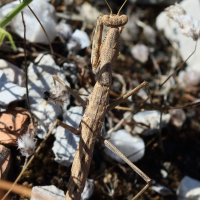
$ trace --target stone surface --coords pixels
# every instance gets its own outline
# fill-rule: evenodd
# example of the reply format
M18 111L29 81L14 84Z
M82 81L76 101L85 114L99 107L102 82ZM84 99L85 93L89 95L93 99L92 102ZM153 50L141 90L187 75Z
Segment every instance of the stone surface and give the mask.
M44 0L34 0L30 5L30 6L33 10L35 14L39 19L47 33L50 40L50 42L52 42L56 36L56 21L55 10L53 6ZM26 24L26 39L31 42L35 42L39 43L48 44L48 41L46 36L41 26L38 22L37 20L28 7L23 10L25 22ZM22 21L21 15L17 15L10 23L11 28L13 32L14 32L23 38L24 36L24 27ZM0 19L1 19L20 3L18 2L20 1L16 1L9 3L4 6L0 9Z
M40 54L35 60L36 65L32 63L30 64L28 68L29 84L29 90L30 104L39 103L43 104L42 103L46 100L43 99L43 94L45 91L49 91L52 87L53 86L53 82L52 75L56 74L66 85L70 86L68 82L66 81L65 76L63 72L63 70L61 70L59 66L57 66L54 60L51 55L46 55ZM57 109L60 110L60 106L56 106ZM57 81L57 85L59 84Z
M101 14L97 9L87 2L84 2L80 7L80 13L87 22L92 23L92 26L95 26L96 25L97 17Z
M14 84L6 78L6 76L2 70L0 70L0 97L1 95L0 101L0 105L7 105L11 102L16 100L20 100L24 97L26 90L26 88L18 86L19 85Z
M129 0L133 3L135 3L135 2L139 4L145 4L150 5L148 4L157 5L169 5L173 4L177 2L177 3L181 1L182 0Z
M178 187L177 192L178 200L199 200L200 198L200 181L194 179L187 176L185 176L181 181Z
M78 83L78 77L79 77L78 75L79 73L77 65L74 63L69 63L65 62L64 64L63 62L63 69L66 76L67 77L71 79L72 84L74 84L74 85Z
M64 127L59 126L57 129L55 136L56 140L54 143L53 147L52 149L55 155L55 161L62 165L67 166L67 167L71 165L73 161L78 142L79 142L80 136L77 136L72 133L66 129L62 128ZM71 107L63 116L63 122L77 129L79 125L82 118L83 110L83 108L78 106L74 107Z
M19 85L20 86L24 86L25 82L25 74L23 70L12 64L2 59L0 59L0 68L5 74L7 79L15 84Z
M55 106L52 104L48 104L42 103L44 104L37 103L39 104L32 104L31 107L31 111L36 115L39 120L38 119L37 135L40 139L44 139L49 129L57 118L59 114L60 110L55 109ZM53 131L53 132L54 133L56 130Z
M67 24L62 21L60 21L57 26L56 28L57 30L57 35L64 38L65 39L69 39L71 37L72 33L72 28L70 24Z
M188 57L194 50L196 42L193 41L192 38L189 38L182 34L182 33L179 27L178 23L175 22L168 17L167 18L166 12L163 12L157 17L156 22L157 29L162 30L163 30L166 37L172 44L174 48L175 48L179 51L183 61L187 59ZM180 4L186 11L187 13L192 15L192 17L198 20L200 20L199 9L199 1L197 0L185 0L180 3ZM197 50L187 62L188 67L188 71L196 71L200 72L200 66L199 68L200 58L199 56L200 52L200 45L197 45Z
M84 200L89 199L93 193L94 189L94 180L92 179L87 179L86 182L84 189L81 195L81 199Z
M149 188L160 194L163 196L166 196L173 195L173 194L170 189L162 185L158 184Z
M86 32L82 31L78 29L76 29L72 35L72 39L77 40L78 40L81 46L81 49L83 49L89 46L90 44L90 40Z
M53 185L49 185L51 186L34 186L32 189L31 200L65 200L65 196L64 191L63 191L59 189ZM93 192L94 188L94 180L90 179L87 179L86 184L84 188L83 193L81 195L81 200L89 199Z
M64 191L63 191L59 189L53 185L49 185L51 186L34 186L32 189L31 200L65 200L65 196Z
M172 124L176 126L177 127L181 127L184 123L186 119L186 115L183 109L172 109L174 110L170 110Z
M149 52L148 47L142 44L138 44L134 46L133 46L131 50L131 55L137 60L142 63L143 63L147 62L149 54Z
M183 77L182 78L183 87L188 86L198 86L200 83L200 71L186 71Z
M57 66L51 55L46 55L40 54L35 60L36 65L32 63L30 64L28 68L29 84L29 93L31 108L32 109L34 114L37 116L39 124L39 128L43 133L44 136L49 127L54 120L58 118L58 116L62 114L62 110L59 104L55 105L52 101L47 103L43 98L43 93L46 91L50 91L53 86L53 82L52 75L56 74L66 85L70 86L65 77L63 70L61 70L59 66ZM69 105L69 100L67 100L64 105L65 106ZM56 84L59 85L58 81Z
M2 145L0 145L0 179L6 179L8 175L9 170L11 165L11 154L10 149L9 149L6 147Z
M112 133L110 138L109 139L109 140L113 145L133 162L135 162L142 158L144 155L145 149L145 145L143 139L139 137L135 137L129 134L126 130L122 129ZM124 163L124 162L120 157L115 154L110 150L107 148L105 148L105 153L112 158L118 161L119 162ZM134 154L135 153L137 154ZM135 155L132 155L133 154ZM130 156L131 155L133 156Z
M17 108L8 111L2 112L0 114L0 142L1 144L12 145L16 145L17 140L19 136L20 136L26 132L29 124L29 119L28 115L24 113L25 109L21 108ZM19 109L21 110L18 110Z
M143 112L139 112L133 116L133 119L138 123L142 123L135 126L133 132L137 134L143 133L148 135L149 134L153 134L157 132L159 130L160 126L160 111L141 111ZM167 123L169 123L171 117L170 114L162 114L162 127L166 126ZM143 126L141 125L144 124Z

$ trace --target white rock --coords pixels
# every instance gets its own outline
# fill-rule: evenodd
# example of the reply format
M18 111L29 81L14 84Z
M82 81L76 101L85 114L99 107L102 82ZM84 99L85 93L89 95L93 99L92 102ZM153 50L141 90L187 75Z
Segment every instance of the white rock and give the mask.
M183 83L184 81L185 86L198 86L200 83L200 71L189 71L187 72L186 72L183 78Z
M47 33L51 42L53 41L56 36L56 23L55 10L53 6L44 0L34 0L30 5L30 6L39 19ZM26 26L26 39L31 42L41 43L45 44L49 44L46 36L42 28L37 20L28 7L23 10L24 18ZM18 14L10 23L13 32L14 32L23 38L24 36L24 26L23 26L21 14ZM19 1L15 1L10 3L9 3L4 6L0 9L0 19L1 19L12 10L19 4Z
M65 196L64 191L63 191L59 189L53 185L49 185L51 186L34 186L32 189L31 200L48 200L46 199L51 200L65 200Z
M142 44L138 44L134 46L133 46L131 50L131 53L134 58L142 63L144 63L148 60L149 52L148 47Z
M51 104L41 104L37 103L39 104L31 104L31 111L36 115L39 120L38 119L37 135L40 139L44 139L48 130L52 125L53 123L57 118L59 114L59 110L55 109L55 106Z
M81 200L89 199L93 193L94 189L94 180L92 179L87 179L84 189L81 195Z
M181 181L178 187L177 192L178 200L199 200L200 198L200 181L198 181L187 176L185 176Z
M46 91L50 91L53 85L53 81L52 76L53 74L57 74L60 79L67 85L69 86L69 83L66 81L65 76L62 70L55 63L51 55L44 55L40 54L35 60L36 65L35 66L32 62L28 67L29 89L29 93L31 108L38 119L38 122L40 133L38 136L41 138L45 137L46 133L51 125L58 116L62 114L62 110L59 104L55 105L52 101L47 103L43 98L43 93ZM65 105L69 105L69 101L68 100ZM59 85L58 81L56 84Z
M80 7L80 13L85 19L86 20L94 25L96 24L97 18L101 13L94 7L90 4L88 2L84 2Z
M158 184L149 188L160 194L163 196L167 196L172 195L174 194L170 191L172 190L170 190L166 187L162 185Z
M157 95L163 95L163 96L169 93L170 89L175 85L175 81L174 78L170 78L162 87L157 93ZM156 84L159 85L163 83L168 77L168 75L161 75L155 78L158 78L156 79L155 80Z
M163 166L165 169L165 170L169 171L171 167L171 163L169 162L165 162L164 161Z
M142 158L144 155L145 149L145 145L143 139L138 137L135 137L126 132L127 131L123 129L121 130L116 131L118 132L113 132L109 140L114 146L115 146L126 156L133 162L135 162ZM120 157L115 154L110 150L107 148L105 148L105 153L112 158L119 162L124 163L124 162ZM130 157L128 156L133 155ZM137 154L134 154L135 153Z
M142 88L137 92L137 96L138 96L144 100L145 100L149 97L146 91L144 91L146 90ZM138 85L139 85L139 84L138 83Z
M124 121L126 124L124 127L127 132L130 133L131 133L132 130L132 126L128 125L130 121L131 123L132 119L132 115L134 115L130 112L128 111L123 114Z
M80 50L81 49L81 45L79 41L79 40L72 38L71 37L66 45L67 50L70 51L74 52L74 54Z
M188 67L187 66L186 71L183 71L183 70L179 72L178 77L179 87L183 88L183 89L188 86L198 86L200 83L200 71L196 71L192 70Z
M144 25L143 33L146 40L147 41L152 44L155 44L156 42L156 32L151 26L147 25L145 27Z
M70 86L68 82L66 81L65 76L63 72L63 70L61 70L59 66L57 66L51 55L44 55L40 54L35 60L35 63L37 63L37 66L32 63L29 65L28 70L29 86L29 90L30 104L40 103L40 104L44 105L45 100L43 98L43 94L45 91L49 91L52 87L53 86L53 82L52 75L56 74L66 85ZM56 105L51 102L49 102L57 111L58 115L62 113L61 110L60 105ZM68 105L69 101L65 103ZM56 84L59 85L58 81Z
M186 119L186 115L183 109L173 109L175 110L170 110L172 124L176 126L177 127L181 127L184 123Z
M57 26L57 28L56 26L58 36L60 36L64 38L65 39L69 39L71 37L72 33L72 29L71 25L67 24L62 21L60 21Z
M64 191L59 189L53 185L49 185L51 186L34 186L32 189L31 200L65 200L65 196ZM93 193L94 187L94 180L90 179L87 179L83 192L81 195L81 200L89 199Z
M141 111L143 112L139 112L133 116L133 118L137 123L141 123L144 124L144 125L139 125L135 126L134 131L134 133L154 134L155 133L159 130L160 126L160 111ZM167 122L168 124L170 120L170 114L162 114L162 127L166 126Z
M170 5L176 3L174 2L179 2L182 0L129 0L133 3L137 2L139 4L143 4L150 5L148 4L157 5Z
M39 120L37 128L36 134L40 139L44 139L46 137L47 133L47 128L45 128L47 126L45 124L41 123L41 120ZM53 135L56 131L56 127L52 132ZM50 126L48 128L51 128L51 124Z
M88 95L89 95L88 91L84 88L80 88L78 92L79 93L81 98L85 101L89 100L88 99Z
M77 145L79 141L80 137L75 135L66 129L63 129L65 128L59 126L55 135L56 141L55 141L52 149L55 155L55 161L62 165L67 166L67 167L71 165L73 161ZM64 118L63 122L77 129L79 125L82 118L83 108L78 106L74 107L72 107L65 113L64 114L63 118Z
M77 65L74 63L69 63L65 62L64 64L63 62L63 70L65 74L66 77L70 77L73 84L77 84L78 80L78 74L79 74Z
M136 20L136 24L141 27L143 28L143 35L145 40L152 44L155 44L156 40L156 31L150 26L139 20Z
M167 178L168 174L164 169L161 169L160 172L163 178Z
M12 64L2 59L0 59L0 68L5 74L7 79L14 83L15 84L19 85L20 86L24 86L25 82L25 74L23 70Z
M78 40L81 46L81 49L83 49L89 46L90 44L90 40L86 32L82 31L78 29L76 29L74 33L72 35L72 39Z
M176 45L172 45L179 51L181 56L183 60L186 60L190 54L194 51L196 41L195 43L192 39L193 38L189 38L182 34L180 29L178 23L175 22L168 17L167 18L166 12L162 12L157 18L156 21L156 25L159 30L164 30L165 36L166 36L168 40L170 40L172 44L176 42ZM192 17L198 20L200 20L199 9L199 1L197 0L185 0L180 3L180 4L186 11L187 13L192 15ZM200 58L199 56L200 52L200 45L197 45L197 50L187 62L189 72L190 71L196 71L200 72L200 66L199 68Z
M0 101L0 105L6 105L13 101L17 100L21 100L24 96L26 93L26 88L18 86L19 85L14 84L8 80L7 79L5 74L1 69L0 72L0 94L1 96Z
M138 40L139 31L139 27L136 25L134 17L133 19L129 19L128 23L125 26L122 32L121 36L123 39L125 41L131 43L129 42L133 43L131 42L136 41Z

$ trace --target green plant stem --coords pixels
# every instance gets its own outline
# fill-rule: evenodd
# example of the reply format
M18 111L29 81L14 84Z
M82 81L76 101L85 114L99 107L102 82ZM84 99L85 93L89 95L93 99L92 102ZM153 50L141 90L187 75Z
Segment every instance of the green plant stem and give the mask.
M33 0L25 0L17 6L9 13L0 21L0 27L3 28L19 13L27 6L28 6L28 4Z

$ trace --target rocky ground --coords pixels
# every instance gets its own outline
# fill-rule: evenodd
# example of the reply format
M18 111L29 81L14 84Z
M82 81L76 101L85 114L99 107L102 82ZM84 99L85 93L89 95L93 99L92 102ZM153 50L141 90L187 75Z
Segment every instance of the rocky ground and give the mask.
M120 106L124 108L115 109L107 114L103 131L103 135L114 140L113 136L117 131L111 135L106 133L118 124L121 119L126 118L119 128L130 135L135 142L140 137L142 147L130 146L127 156L134 154L135 164L152 179L152 186L138 199L143 200L179 200L184 199L187 192L196 199L200 197L200 192L192 193L192 189L200 187L200 161L199 157L200 151L200 111L199 106L188 106L177 110L173 107L188 105L200 101L200 71L198 67L198 52L186 63L174 75L161 89L154 93L169 75L189 56L182 48L190 49L190 42L193 48L195 44L190 37L187 41L181 40L177 27L172 26L172 33L166 32L168 25L166 20L157 17L169 5L169 1L156 2L144 1L137 2L133 0L126 3L120 14L127 14L129 21L122 33L120 42L121 46L120 54L113 68L113 77L110 95L110 101L129 91L144 81L148 81L153 98L154 108L147 100L147 90L143 89ZM34 36L27 35L27 59L29 82L29 90L31 109L37 118L40 131L45 134L53 122L57 118L69 123L70 119L75 120L73 125L77 128L81 117L74 116L73 108L81 105L70 96L62 108L58 105L46 102L42 98L44 92L52 87L51 75L56 74L85 99L92 90L95 83L95 77L92 72L90 58L92 49L88 47L97 16L101 13L110 13L105 1L85 1L79 0L71 1L53 1L49 2L54 6L57 19L52 18L51 24L55 23L54 27L50 26L47 31L52 42L54 55L50 56L50 50L47 42L41 43L45 36L40 37L40 31ZM1 127L0 131L1 143L7 147L10 161L4 166L9 165L5 177L1 177L10 181L14 181L21 170L25 160L16 146L16 139L27 131L27 115L24 110L12 111L18 107L28 109L27 102L23 96L25 92L24 88L25 84L24 79L25 61L23 40L11 25L5 29L10 32L17 47L17 52L13 51L7 38L0 47L1 71L5 73L8 80L22 88L21 93L13 95L17 98L10 100L1 98ZM78 140L74 137L74 144L69 143L69 139L64 141L59 138L63 137L58 135L58 131L65 135L65 130L58 129L47 140L39 153L23 175L18 183L28 187L53 185L66 193L71 167L70 155L74 153ZM89 199L132 199L146 183L133 170L126 165L115 160L107 153L101 143L97 141L88 179L94 180L94 191ZM108 1L115 14L122 4L123 0L117 1ZM12 126L12 116L15 116L15 123L20 126L11 130L5 128ZM17 66L12 72L4 71L11 64L5 63L5 61ZM3 142L2 138L6 136L13 137L13 143ZM26 197L10 194L11 199L26 199ZM44 137L40 135L36 136L37 140L36 147L40 144ZM180 181L186 176L193 178L186 181ZM150 117L146 111L152 111L157 110ZM22 121L18 121L17 114L24 117ZM61 20L64 25L56 26ZM49 20L54 14L49 14ZM141 152L139 158L136 152ZM55 142L63 144L58 146ZM70 154L65 153L71 149ZM83 111L77 110L76 114ZM63 150L61 145L66 145ZM10 81L11 76L15 77ZM6 113L10 117L5 117ZM129 113L130 117L126 117Z

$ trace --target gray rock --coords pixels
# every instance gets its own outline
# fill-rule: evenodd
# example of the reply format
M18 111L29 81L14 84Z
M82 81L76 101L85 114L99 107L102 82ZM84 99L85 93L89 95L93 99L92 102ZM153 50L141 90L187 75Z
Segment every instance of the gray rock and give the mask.
M181 181L178 187L177 192L178 200L199 200L200 198L200 181L194 179L187 176L185 176Z
M133 119L138 123L139 123L136 127L135 125L133 132L138 134L143 133L148 135L149 134L153 134L157 132L159 130L160 126L160 111L141 111L143 112L139 112L133 116ZM162 114L162 127L166 126L167 123L169 123L171 117L170 114Z
M80 7L80 13L85 20L89 23L93 23L92 24L93 27L96 23L97 18L101 13L93 6L87 2L84 2Z
M131 53L134 58L142 63L146 63L148 59L149 53L148 47L142 44L138 44L134 46L133 46L131 50Z
M175 125L177 127L181 127L184 123L186 119L186 115L183 109L173 109L175 110L170 110L171 118L173 120L171 120L174 126Z
M35 64L31 63L28 68L29 88L29 93L31 109L38 119L39 125L38 129L40 130L40 138L44 138L49 128L54 121L54 120L58 118L58 116L62 114L62 110L60 105L59 104L55 105L52 101L47 103L43 98L43 93L46 91L50 91L50 89L54 87L53 82L52 75L56 74L66 85L70 86L70 85L65 78L65 76L63 72L59 66L57 66L51 55L46 55L40 54L35 60ZM70 98L63 104L66 106L69 104ZM58 81L55 85L59 85Z
M77 65L73 63L69 63L65 62L63 65L63 69L66 76L66 77L70 77L71 80L73 84L76 84L78 81L78 76L79 72L78 74L78 69Z
M54 108L56 107L52 104L42 104L36 103L38 104L31 104L31 111L36 115L39 120L38 119L37 133L36 131L37 136L41 139L44 139L47 133L47 132L52 125L53 123L57 118L59 114L60 110ZM53 132L54 134L56 130L54 130Z
M200 71L190 71L186 72L183 78L183 83L187 86L198 86L200 83Z
M52 87L53 86L53 82L52 75L56 74L66 85L70 86L70 85L65 78L65 76L63 72L63 70L61 70L59 66L57 66L51 55L46 55L40 54L35 60L36 65L32 63L30 64L28 68L29 86L29 90L30 104L36 104L34 103L44 104L45 100L43 98L43 94L45 91L49 91ZM50 102L49 102L57 111L58 115L62 113L60 106L61 105L56 105ZM68 105L69 101L65 103ZM58 81L56 84L59 85Z
M25 84L25 74L23 70L12 64L2 59L0 59L0 68L5 74L7 79L14 83L15 84L19 85L20 86L24 86Z
M4 71L0 70L0 93L1 97L0 100L0 105L7 105L11 102L17 100L21 100L24 96L26 92L26 88L18 86L19 85L14 84L8 80L7 81L6 75L2 72Z
M34 12L39 19L47 33L50 40L50 42L52 42L56 36L56 21L55 10L54 6L44 0L35 0L30 3L30 7L34 10ZM26 39L31 42L35 42L39 43L48 44L48 40L41 26L38 22L37 20L28 7L26 7L23 11L25 21L26 25ZM23 26L21 15L17 15L12 21L11 19L10 25L13 32L14 32L23 38L24 36L24 24ZM5 16L12 10L20 3L19 1L16 1L9 3L4 6L0 9L0 19L1 19Z
M72 33L72 29L71 25L66 23L62 21L60 21L57 26L56 29L57 31L57 35L64 38L65 39L69 39L71 37Z
M66 129L63 129L65 128L59 126L57 129L55 136L56 140L54 143L53 147L52 149L55 155L55 161L62 165L67 166L67 167L71 165L73 161L75 153L80 137L80 136L75 135ZM64 118L63 122L77 129L79 125L82 118L83 108L78 106L74 107L72 107L64 114L63 118Z
M174 48L179 51L182 58L182 60L186 60L188 57L194 50L196 42L193 41L192 38L187 37L183 35L179 27L178 23L175 22L168 17L167 18L166 12L163 12L157 17L156 22L157 29L162 30L163 30L166 37L173 45ZM192 15L192 17L198 20L200 20L199 9L199 1L197 0L185 0L180 3L180 4L186 11L188 14ZM187 68L188 71L195 71L200 72L200 66L199 68L200 58L199 56L200 52L200 45L197 45L197 47L196 51L193 55L187 62L188 67Z
M158 184L149 188L152 190L153 190L163 196L167 196L172 195L174 194L170 191L172 190L168 190L170 189L162 185Z
M59 189L53 185L49 185L51 186L34 186L32 189L31 200L65 200L65 196L64 191ZM81 200L89 199L93 192L94 188L94 181L91 179L87 179L83 192L81 195Z
M94 189L94 180L92 179L87 179L84 189L81 195L81 200L89 199L93 193Z
M134 3L135 3L135 2L139 4L145 4L149 5L147 4L160 5L170 5L175 3L176 1L177 3L181 1L182 0L129 0Z
M49 185L51 186L36 186L32 188L31 200L48 200L46 199L51 200L65 200L65 196L64 191L63 191L59 189L53 185Z
M112 133L111 138L110 136L109 140L113 145L117 147L119 151L121 151L124 155L129 157L129 159L133 162L135 162L142 158L144 155L145 150L145 146L144 142L142 138L133 136L126 131L127 130L122 129ZM105 149L105 153L112 158L119 162L124 163L124 161L117 155L113 153L110 149L106 148ZM128 156L133 155L130 157ZM137 154L134 154L135 153Z
M78 40L81 46L81 49L83 49L89 46L90 44L90 40L86 32L82 31L78 29L76 29L72 35L72 39Z

